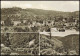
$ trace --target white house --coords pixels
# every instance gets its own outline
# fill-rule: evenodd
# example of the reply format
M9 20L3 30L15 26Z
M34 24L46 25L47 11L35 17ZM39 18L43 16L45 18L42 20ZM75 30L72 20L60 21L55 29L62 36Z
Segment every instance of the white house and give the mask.
M58 32L57 28L51 28L51 32Z
M47 22L46 20L46 25L51 26L54 24L54 21L48 20Z
M15 27L16 25L21 23L21 21L12 21L14 25Z
M4 48L6 46L3 44L1 44L1 48Z
M27 22L25 21L27 20L23 20L23 23Z
M4 24L4 21L1 21L1 24Z

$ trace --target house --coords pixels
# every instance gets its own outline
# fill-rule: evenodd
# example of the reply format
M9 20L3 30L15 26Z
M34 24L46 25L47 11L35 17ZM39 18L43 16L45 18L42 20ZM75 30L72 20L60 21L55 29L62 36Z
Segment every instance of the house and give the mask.
M57 28L51 28L51 32L58 32Z
M63 20L63 22L67 22L67 18L63 18L62 22Z
M20 21L12 21L14 25L15 26L16 26L22 22Z
M23 20L23 23L26 23L27 20Z
M36 25L36 21L33 21L31 26L34 27Z
M64 26L64 22L55 22L55 26L59 27L63 26L62 27Z
M52 20L47 20L46 23L47 26L52 26L54 23L54 21Z
M42 24L38 23L36 23L35 26L42 26Z
M75 19L71 18L68 18L67 20L68 24L70 22L75 22Z
M69 26L69 23L66 23L63 25L68 26Z
M61 16L56 16L55 21L56 22L58 22L63 21L63 17Z
M45 25L46 23L46 21L43 21L42 25Z
M65 32L65 29L63 28L58 29L59 32Z
M4 48L6 46L3 44L1 44L1 48Z
M76 23L74 22L70 22L68 23L64 23L65 26L75 26Z
M1 24L4 24L4 21L1 21Z

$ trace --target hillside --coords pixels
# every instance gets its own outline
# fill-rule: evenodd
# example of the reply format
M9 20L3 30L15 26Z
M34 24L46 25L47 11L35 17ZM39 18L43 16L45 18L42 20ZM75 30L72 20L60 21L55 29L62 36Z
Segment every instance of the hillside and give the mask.
M71 35L70 35L63 37L59 38L57 37L58 40L62 41L63 45L66 49L70 49L73 50L73 49L77 51L78 54L79 48L79 35L75 34Z
M48 19L52 18L53 20L53 17L60 16L66 17L73 16L74 18L78 17L79 19L79 11L71 12L64 12L60 11L48 10L36 9L32 9L30 8L24 9L16 7L12 7L14 8L2 8L1 11L1 16L2 20L5 20L8 15L11 19L17 19L15 20L22 19L39 19L37 20L42 19L47 19L48 17ZM36 18L36 16L37 16L37 17Z
M37 41L35 41L35 46L37 46L39 44L38 34L30 33L30 34L29 33L23 33L23 34L22 33L9 33L9 36L6 34L5 33L1 34L1 43L2 43L7 46L7 45L11 45L11 47L15 48L14 47L17 48L18 47L18 48L25 48L29 46L28 43L34 39ZM8 37L9 37L9 41L7 41ZM9 43L10 42L10 43ZM8 43L9 43L9 44Z
M48 49L51 48L51 50L55 49L56 51L58 51L58 48L60 49L60 48L62 48L63 45L64 50L69 50L70 49L70 50L76 50L79 55L79 35L76 34L70 35L64 37L56 37L56 36L52 36L52 38L50 39L50 36L41 35L41 54L45 50L46 50L45 52L50 51ZM46 48L45 46L43 47L43 44L47 44ZM73 45L72 45L72 38L73 38ZM52 47L51 46L52 46ZM43 48L42 47L43 47ZM60 51L61 51L61 50Z
M47 46L45 46L51 48L51 47L55 49L56 48L63 46L63 43L59 40L57 38L54 38L53 37L50 39L50 36L41 35L40 39L41 41L40 42L41 42L41 47L42 45L46 45L47 44ZM56 47L54 48L54 47ZM44 49L46 49L44 48Z

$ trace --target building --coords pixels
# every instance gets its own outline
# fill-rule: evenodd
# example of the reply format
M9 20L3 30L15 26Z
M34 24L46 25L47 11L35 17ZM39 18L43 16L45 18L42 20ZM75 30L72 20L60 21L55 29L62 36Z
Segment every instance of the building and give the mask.
M12 21L14 25L15 26L16 26L22 22L20 21Z
M23 23L26 23L27 20L23 20Z
M57 28L51 28L51 32L58 32Z
M4 21L0 21L2 22L0 23L4 25Z
M54 21L52 20L47 20L46 23L47 26L52 26L54 23Z

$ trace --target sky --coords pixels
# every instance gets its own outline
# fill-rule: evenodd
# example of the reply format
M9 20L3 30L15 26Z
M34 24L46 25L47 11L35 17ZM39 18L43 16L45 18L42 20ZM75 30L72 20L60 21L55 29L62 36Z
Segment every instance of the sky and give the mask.
M1 8L5 8L18 7L25 9L28 8L34 8L38 9L51 10L61 11L68 12L79 11L79 1L1 1Z

